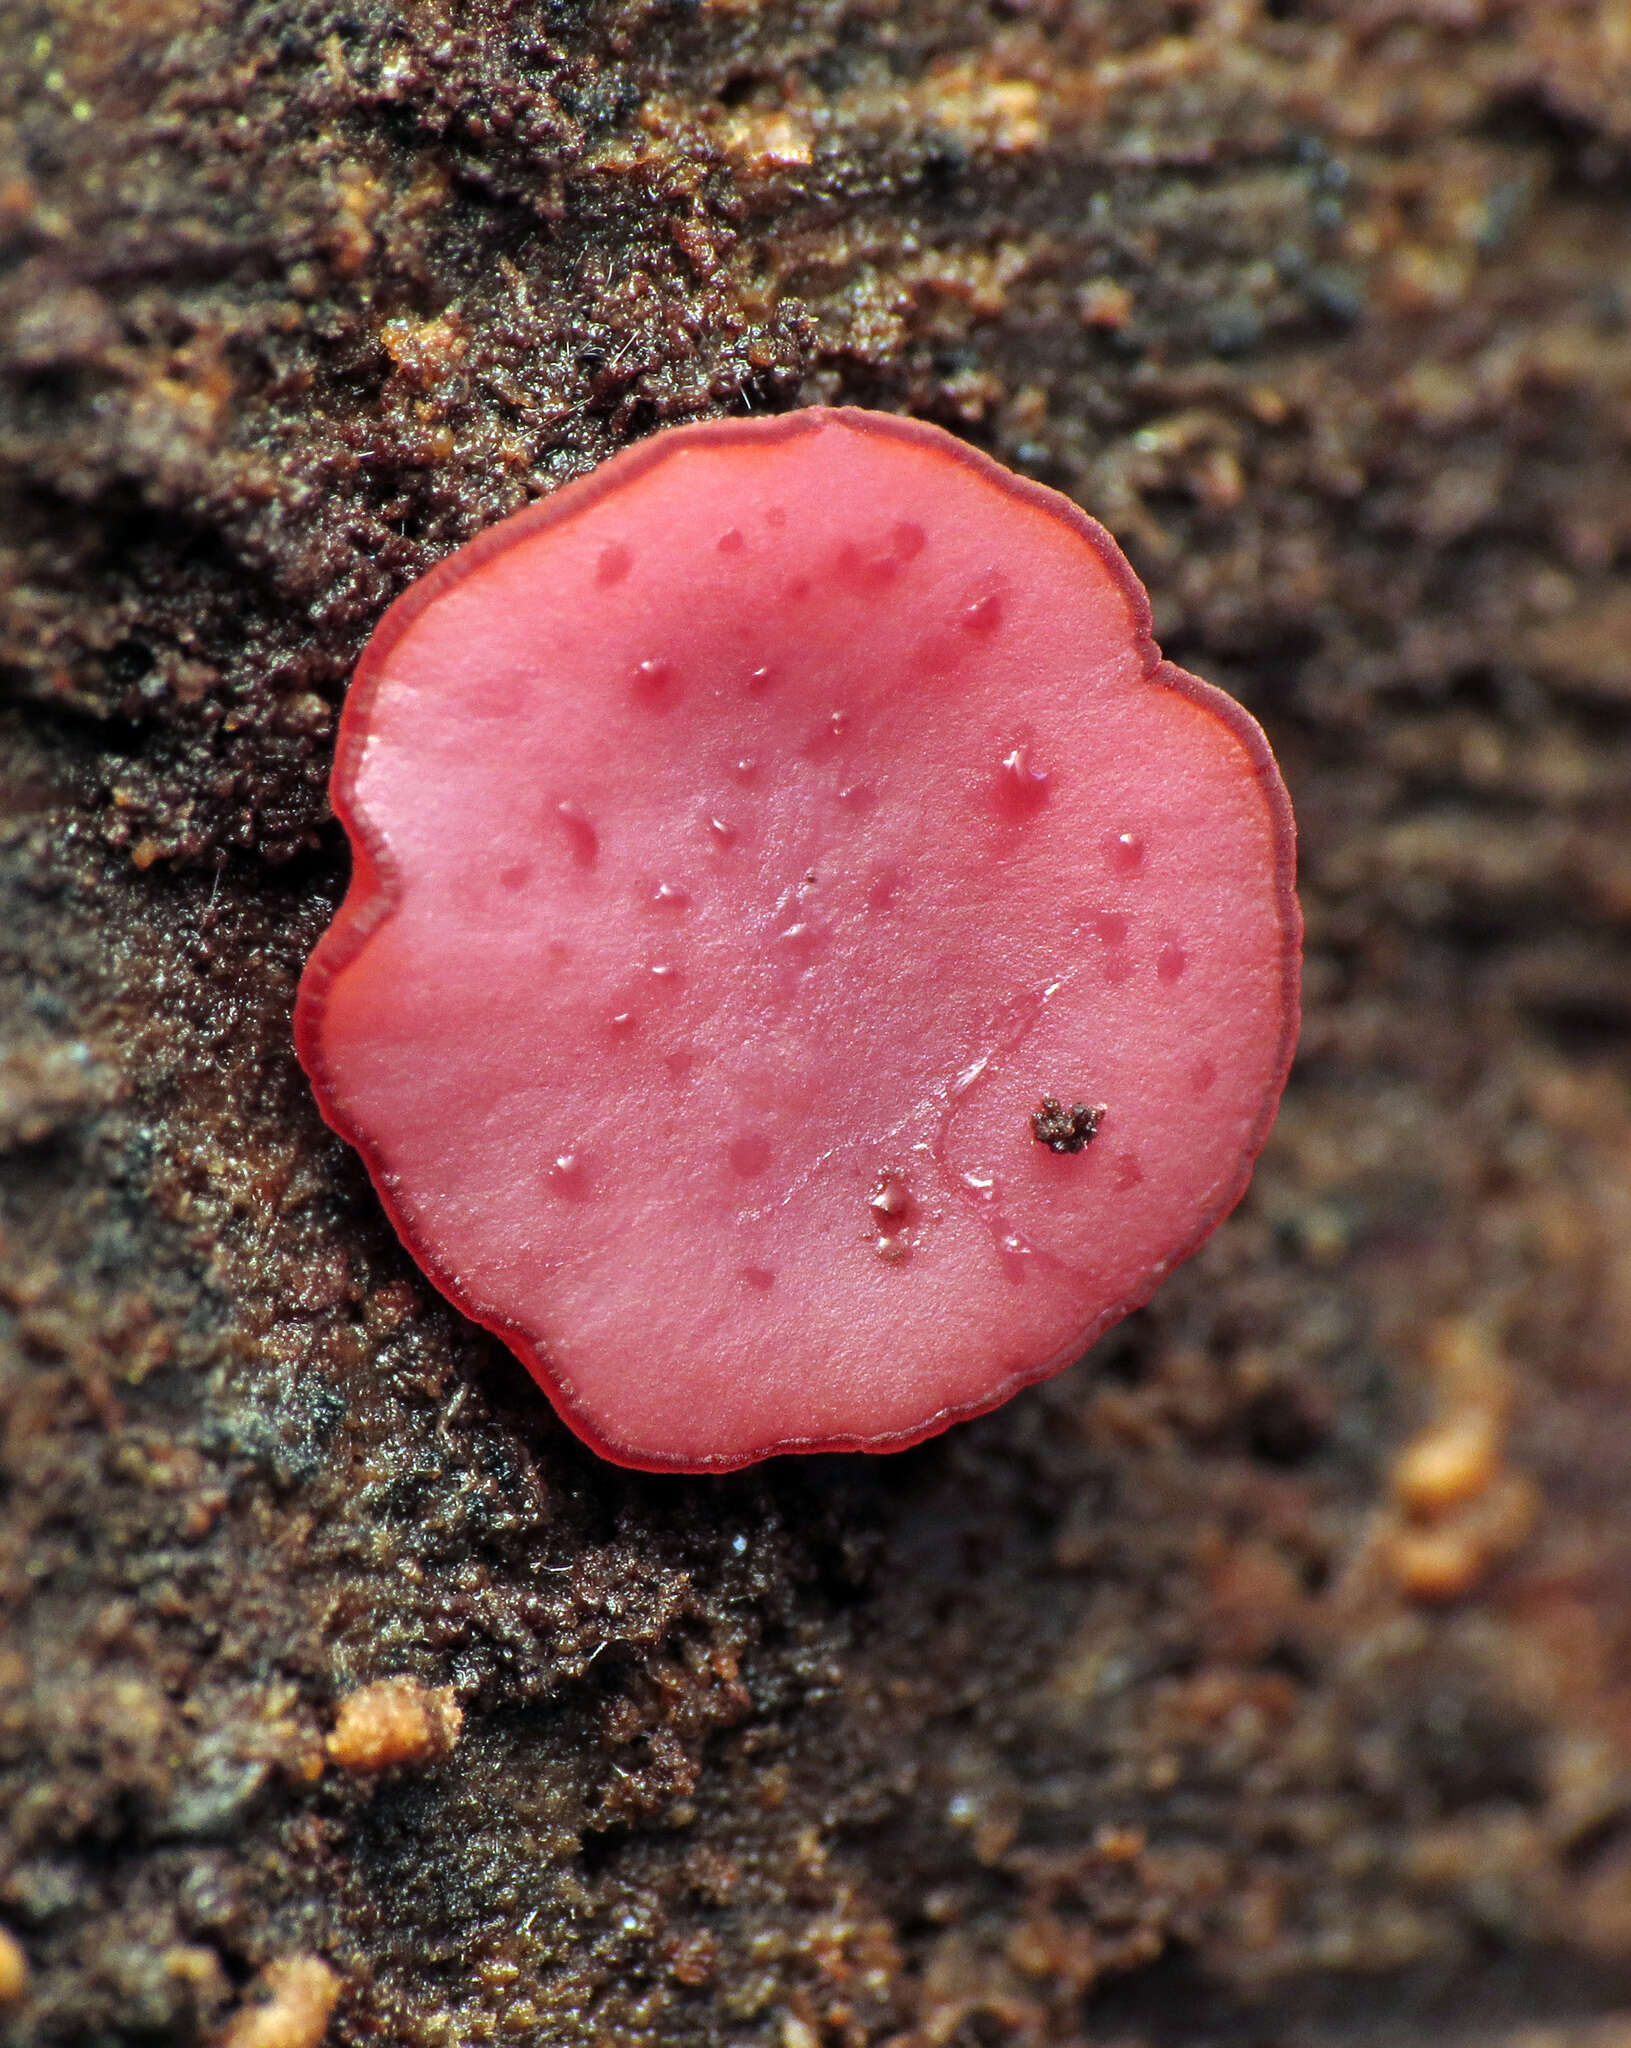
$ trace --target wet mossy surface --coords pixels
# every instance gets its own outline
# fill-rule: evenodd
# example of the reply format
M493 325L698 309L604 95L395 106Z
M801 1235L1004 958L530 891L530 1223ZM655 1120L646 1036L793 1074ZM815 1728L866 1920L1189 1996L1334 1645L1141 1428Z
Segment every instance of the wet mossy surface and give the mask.
M0 1912L29 1976L0 2025L22 2044L205 2040L278 1958L323 1956L342 1982L335 2043L973 2044L1614 2040L1631 2010L1631 81L1609 6L1385 1L628 6L3 2L0 35ZM641 1477L603 1465L564 1432L506 1352L439 1302L388 1231L358 1161L321 1126L288 1041L294 981L346 882L325 776L349 666L389 597L472 532L667 421L822 400L900 408L940 421L1104 518L1150 584L1166 652L1236 691L1267 724L1300 812L1309 1022L1284 1112L1245 1205L1152 1305L1047 1387L898 1458L784 1460L723 1481ZM374 1780L346 1776L322 1745L345 1691L396 1673L455 1690L465 1723L451 1755Z

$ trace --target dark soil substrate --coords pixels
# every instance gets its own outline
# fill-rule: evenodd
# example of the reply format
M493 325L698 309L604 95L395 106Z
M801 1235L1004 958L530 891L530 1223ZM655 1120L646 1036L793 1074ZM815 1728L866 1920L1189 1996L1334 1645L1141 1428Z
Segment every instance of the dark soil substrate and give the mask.
M1615 0L654 0L0 0L0 1987L19 2043L187 2043L216 2031L277 1960L323 1957L340 1985L334 2043L1105 2044L1623 2044L1631 2035L1631 61ZM727 1481L648 1479L605 1467L569 1438L504 1351L434 1299L385 1226L356 1160L321 1127L289 1048L290 992L347 872L323 793L336 709L355 653L392 593L480 526L668 420L820 400L900 408L940 421L1103 516L1149 579L1167 652L1239 692L1280 749L1304 830L1308 1029L1284 1113L1245 1206L1154 1304L1049 1386L900 1458L788 1460ZM465 1732L450 1756L367 1778L325 1756L339 1697L394 1673L456 1690ZM304 2048L297 2013L274 2004L256 2039Z

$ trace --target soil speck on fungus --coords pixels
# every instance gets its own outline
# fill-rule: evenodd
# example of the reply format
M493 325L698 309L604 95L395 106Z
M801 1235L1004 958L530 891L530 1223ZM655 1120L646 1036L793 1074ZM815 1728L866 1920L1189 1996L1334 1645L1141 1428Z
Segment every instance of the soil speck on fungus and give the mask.
M1089 1106L1077 1101L1067 1111L1055 1095L1043 1094L1039 1108L1030 1118L1031 1131L1036 1140L1057 1154L1074 1154L1083 1151L1096 1135L1101 1121L1106 1113L1106 1105Z

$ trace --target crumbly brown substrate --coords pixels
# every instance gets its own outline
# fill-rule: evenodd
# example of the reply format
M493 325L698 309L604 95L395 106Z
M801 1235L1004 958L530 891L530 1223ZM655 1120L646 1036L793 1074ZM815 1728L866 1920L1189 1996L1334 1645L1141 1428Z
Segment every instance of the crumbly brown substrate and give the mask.
M961 2044L1622 2041L1631 1995L1631 59L1611 0L919 0L780 7L383 0L15 0L0 9L0 665L0 1997L20 2043L327 2039L335 2043ZM1234 688L1269 726L1300 807L1310 939L1307 1034L1284 1114L1244 1208L1152 1306L1050 1386L901 1458L790 1461L721 1482L643 1478L603 1466L565 1435L507 1356L432 1298L384 1225L357 1162L321 1128L288 1046L293 981L344 882L323 779L348 666L389 595L481 525L666 420L819 398L911 408L1080 498L1132 551L1171 656ZM390 1678L437 1717L348 1770L329 1745L348 1699Z

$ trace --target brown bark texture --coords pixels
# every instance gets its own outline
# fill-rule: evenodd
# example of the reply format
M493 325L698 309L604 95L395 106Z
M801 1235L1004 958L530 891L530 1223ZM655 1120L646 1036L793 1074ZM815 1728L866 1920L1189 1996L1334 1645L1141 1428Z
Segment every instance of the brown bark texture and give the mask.
M1631 2042L1631 15L1610 0L0 0L0 2036L15 2043L846 2048L1320 2048L1383 2043L1612 2048ZM289 1047L292 987L347 874L324 783L350 664L387 601L456 543L666 421L821 400L910 410L1067 492L1112 527L1150 584L1166 652L1234 690L1267 724L1299 807L1309 939L1306 1034L1284 1111L1245 1205L1195 1260L1084 1362L993 1415L900 1457L785 1460L729 1479L646 1478L604 1466L567 1435L506 1353L432 1294L386 1227L357 1160L322 1127Z

